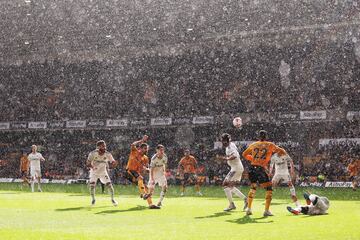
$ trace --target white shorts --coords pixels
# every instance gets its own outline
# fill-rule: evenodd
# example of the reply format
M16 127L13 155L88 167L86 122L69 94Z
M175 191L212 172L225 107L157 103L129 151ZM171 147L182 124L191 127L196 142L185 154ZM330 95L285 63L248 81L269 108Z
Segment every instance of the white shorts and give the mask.
M227 175L224 180L224 182L240 182L242 178L243 170L231 170Z
M290 174L286 173L288 174L284 173L286 174L277 174L277 173L273 176L272 180L273 181L271 182L278 183L281 181L288 183L290 180L291 182L291 179Z
M153 178L154 184L149 184L151 183L151 179L149 180L148 187L155 187L156 183L157 184L161 187L167 186L167 180L164 174L154 174L154 180Z
M41 177L41 169L39 168L31 168L30 171L31 178L32 177L34 178Z
M100 180L103 184L111 183L111 180L109 176L107 175L109 174L105 174L99 175L90 173L90 180L89 178L90 183L94 182L95 184L99 178Z

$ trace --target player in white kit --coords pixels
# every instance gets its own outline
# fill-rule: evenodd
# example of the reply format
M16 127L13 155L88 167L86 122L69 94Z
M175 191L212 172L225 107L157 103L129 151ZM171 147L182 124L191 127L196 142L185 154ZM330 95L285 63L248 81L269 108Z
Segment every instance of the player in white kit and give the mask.
M92 199L91 205L95 205L96 200L95 199L95 189L97 180L100 179L100 181L108 187L111 197L111 201L114 206L118 205L117 201L114 198L114 189L110 179L107 171L107 167L109 163L115 165L116 163L111 153L106 150L106 145L105 141L101 140L96 143L97 148L88 155L87 165L90 169L90 191Z
M272 178L272 183L273 187L276 187L279 183L283 182L287 183L290 190L291 198L293 202L294 202L296 206L300 206L300 204L296 196L296 191L291 179L292 179L291 176L295 176L294 166L293 161L288 154L281 155L281 156L276 153L271 157L269 172L271 176L272 173L275 165L275 173L273 177ZM290 165L290 174L288 168Z
M34 192L34 188L35 180L37 180L38 184L38 191L41 192L42 192L41 185L41 171L40 162L45 160L41 153L37 152L37 147L36 145L32 145L32 151L28 156L28 158L30 162L30 166L31 184L31 188L32 192Z
M165 175L166 167L168 160L167 156L165 153L165 148L163 145L159 144L156 149L156 154L151 158L150 167L150 173L148 187L150 196L153 194L156 183L157 184L161 187L161 191L159 200L157 204L158 207L161 207L163 199L164 199L166 191L167 191L167 180Z
M229 202L229 206L223 211L230 211L236 209L236 207L233 201L232 195L233 193L239 197L244 200L244 211L247 207L247 198L238 188L234 187L239 184L241 180L244 169L240 159L240 155L236 146L231 140L231 136L225 132L221 137L221 140L226 152L226 156L218 156L218 159L223 160L227 162L231 169L227 175L223 182L223 187L227 198Z
M306 193L304 193L304 197L306 201L307 205L303 206L297 206L296 208L292 208L288 205L287 210L295 215L300 215L298 214L302 213L306 215L322 215L327 214L327 210L328 210L330 206L329 199L326 197L319 196L314 194Z

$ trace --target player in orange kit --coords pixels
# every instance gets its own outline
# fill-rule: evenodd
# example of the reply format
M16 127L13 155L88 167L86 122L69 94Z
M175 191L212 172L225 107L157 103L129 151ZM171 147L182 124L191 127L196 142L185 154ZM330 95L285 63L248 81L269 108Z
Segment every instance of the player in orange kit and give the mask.
M142 139L138 141L133 142L131 145L131 150L128 161L126 169L128 175L132 182L136 183L139 189L140 195L145 200L147 200L150 209L161 209L152 203L151 195L148 193L148 189L144 183L144 179L141 172L148 170L149 163L149 159L147 155L149 147L146 143L148 136L144 135Z
M248 208L246 212L247 215L252 215L252 206L253 200L255 196L257 185L258 184L266 190L266 194L265 199L266 199L265 206L264 217L269 216L273 216L269 209L271 203L272 197L272 184L269 177L268 168L269 163L273 154L276 153L281 156L286 154L285 150L275 145L274 143L267 141L267 133L264 129L259 132L259 141L253 143L244 151L242 155L246 160L250 161L249 174L249 179L251 183L250 190L248 194Z
M359 177L360 171L360 160L356 160L354 158L348 166L347 169L350 174L350 179L352 183L352 188L355 192L360 180L360 175Z
M30 162L26 153L27 152L24 152L20 159L20 174L23 181L22 185L26 184L30 186L30 182L27 176L29 175L29 172Z
M200 191L200 186L198 182L196 174L197 168L197 161L194 156L191 155L189 149L185 149L184 153L184 157L180 160L178 168L178 173L183 176L181 183L181 196L184 196L185 190L185 186L189 184L195 184L195 188L198 195L202 197L202 193Z

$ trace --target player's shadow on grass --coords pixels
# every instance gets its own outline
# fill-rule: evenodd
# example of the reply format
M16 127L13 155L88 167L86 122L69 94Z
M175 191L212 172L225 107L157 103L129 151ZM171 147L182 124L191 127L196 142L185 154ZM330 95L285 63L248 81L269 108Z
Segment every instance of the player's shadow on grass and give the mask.
M144 206L138 205L138 206L127 209L121 209L107 210L95 213L96 214L110 214L126 212L139 211L141 211L149 208Z
M274 221L272 220L268 221L264 222L265 221L258 221L261 220L268 219L267 217L263 217L253 218L249 216L245 215L244 217L237 219L230 220L226 220L226 222L234 223L239 224L251 224L256 223L256 224L261 223L265 224L267 223L271 223Z
M99 208L106 208L109 206L105 206L93 207L87 206L89 207L79 207L67 208L63 208L55 209L55 211L65 212L66 211L74 211L85 210L89 210Z
M218 212L211 215L198 217L195 217L195 219L200 219L213 218L225 216L230 215L232 215L228 212Z
M271 202L271 205L283 205L287 203L281 203ZM262 205L265 205L265 203L262 203Z

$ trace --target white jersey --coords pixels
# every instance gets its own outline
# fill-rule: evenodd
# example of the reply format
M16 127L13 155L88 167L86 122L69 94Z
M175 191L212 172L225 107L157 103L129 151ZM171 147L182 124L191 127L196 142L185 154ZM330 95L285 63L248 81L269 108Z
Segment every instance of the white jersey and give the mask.
M91 152L88 157L88 161L93 167L92 169L91 167L90 174L93 175L107 175L107 168L109 161L110 163L115 161L111 153L106 151L105 152L103 155L99 155L99 154L98 150L95 150Z
M242 163L240 159L240 155L236 146L233 142L230 142L228 147L226 147L226 156L228 157L232 155L236 157L236 159L227 161L227 164L231 167L231 171L243 171L244 169Z
M33 169L40 169L40 162L41 160L45 160L41 153L37 152L35 153L30 153L28 156L28 158L30 162L30 168Z
M277 174L284 175L288 175L289 173L288 167L290 162L291 162L291 158L287 155L282 156L278 156L278 154L274 154L271 158L271 162L270 164L271 166L275 165L275 175Z
M154 173L161 172L159 173L163 173L164 172L164 168L166 165L168 161L166 154L164 154L162 158L159 158L156 153L151 159L150 166L150 168L154 168Z

